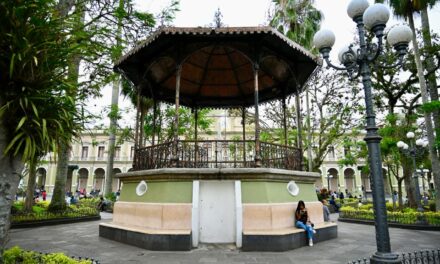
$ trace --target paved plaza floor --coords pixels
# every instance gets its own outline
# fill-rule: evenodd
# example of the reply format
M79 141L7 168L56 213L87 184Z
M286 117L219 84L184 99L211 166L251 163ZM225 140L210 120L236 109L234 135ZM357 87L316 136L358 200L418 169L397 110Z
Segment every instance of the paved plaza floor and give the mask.
M313 247L305 247L285 252L242 252L231 245L203 245L199 248L188 252L156 252L146 250L112 241L98 236L98 226L100 222L111 222L111 214L103 213L101 221L97 221L23 229L13 229L10 233L10 240L8 246L18 245L25 249L46 252L62 252L71 255L96 258L102 263L141 263L162 264L223 263L245 264L270 263L280 264L295 263L346 263L351 260L369 256L376 251L374 226L338 222L338 238L320 243L316 243ZM436 249L440 247L440 232L410 230L394 228L390 228L391 244L394 252L406 252L424 249ZM337 215L333 214L332 219L336 220Z

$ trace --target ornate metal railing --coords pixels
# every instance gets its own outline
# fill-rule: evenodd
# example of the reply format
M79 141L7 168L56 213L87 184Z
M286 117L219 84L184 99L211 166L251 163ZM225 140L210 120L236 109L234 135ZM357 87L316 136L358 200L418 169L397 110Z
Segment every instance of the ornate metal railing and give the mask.
M179 140L176 145L173 141L137 149L133 166L134 170L140 170L164 168L178 167L183 168L251 168L255 167L255 141L251 140L205 140L201 141L187 140ZM261 163L263 168L274 168L294 170L301 170L302 152L297 148L270 143L260 142Z
M400 256L401 262L399 263L406 264L435 264L440 263L440 249L436 249L438 250L431 250L415 251L412 253L402 253ZM353 261L348 262L348 264L368 264L370 263L369 259L365 258Z

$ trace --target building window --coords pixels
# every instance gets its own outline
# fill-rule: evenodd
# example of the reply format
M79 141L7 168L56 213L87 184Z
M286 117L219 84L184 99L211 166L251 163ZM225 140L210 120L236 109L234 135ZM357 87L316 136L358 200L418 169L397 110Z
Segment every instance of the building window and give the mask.
M350 153L350 148L351 147L347 146L345 147L344 148L344 156L348 156Z
M134 146L132 146L130 152L130 159L133 159L134 155Z
M334 146L329 146L329 151L328 151L330 159L331 158L335 158L335 151Z
M121 148L122 147L118 146L114 148L116 149L115 150L114 155L115 159L119 159L120 157Z
M81 158L83 159L87 159L88 155L88 146L84 146L82 147L82 151Z
M104 154L105 148L104 146L99 146L98 149L98 159L102 160L104 158Z

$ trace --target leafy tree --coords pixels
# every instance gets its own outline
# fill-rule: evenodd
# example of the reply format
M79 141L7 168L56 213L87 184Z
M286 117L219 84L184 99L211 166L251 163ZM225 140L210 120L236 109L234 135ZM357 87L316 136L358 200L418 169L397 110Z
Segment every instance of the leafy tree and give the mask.
M421 0L423 1L415 0L389 0L388 2L394 12L395 15L402 17L408 20L409 25L413 33L412 36L412 41L414 52L414 58L416 65L422 100L424 104L430 103L429 101L424 73L424 68L421 59L421 55L416 37L416 31L414 23L414 13L420 12L421 10L425 9L429 6L431 6L436 2L433 0ZM440 188L440 160L436 149L434 136L434 132L431 113L425 111L424 116L427 132L427 136L429 144L429 148L435 184L438 191ZM440 210L440 195L436 195L436 202L437 210Z
M359 114L363 107L359 103L359 89L356 83L348 82L345 76L338 72L326 70L318 72L309 83L309 89L311 100L311 112L310 116L312 125L311 129L312 133L311 137L311 141L306 140L305 148L311 148L313 153L313 171L318 171L328 153L330 146L341 144L344 138L347 134L352 134L351 137L356 137L358 133L356 128L362 125L359 119Z
M111 58L113 64L122 54L123 50L135 44L140 37L146 37L150 29L155 25L155 21L150 13L143 13L136 11L133 12L134 1L130 0L119 0L114 19L116 22L117 27L115 31L114 39L110 40L111 42L116 44L112 47L113 50ZM114 113L118 113L118 101L120 81L118 76L113 80L111 109L109 135L109 144L107 168L107 172L105 178L105 182L104 195L109 195L112 191L113 168L115 145L117 122L117 118ZM163 11L160 15L160 19L162 26L174 18L174 13L178 11L178 1L173 0L168 8ZM137 25L136 20L143 22L143 31L139 31L139 28L132 27ZM144 113L142 110L140 114Z
M273 0L274 8L271 18L270 25L289 38L308 49L312 49L312 40L314 35L319 29L322 18L322 13L313 6L313 0Z
M0 177L0 264L2 260L3 253L7 240L11 203L16 191L24 163L50 151L55 151L60 143L70 142L70 135L75 135L78 128L75 122L80 118L75 110L77 106L72 98L66 93L71 87L69 80L65 78L67 72L65 67L68 63L67 59L73 50L81 50L80 47L73 48L70 38L65 37L71 34L72 28L72 21L67 18L62 18L56 10L56 2L49 0L38 0L20 1L0 1L0 69L0 124L0 166L2 170Z
M174 126L175 108L168 105L158 109L156 114L157 118L156 123L157 142L159 143L170 141L173 139L174 131ZM194 115L189 108L181 107L179 110L179 120L178 135L186 139L191 140L195 138L195 120ZM198 112L198 131L203 133L210 134L213 132L209 129L215 120L209 117L210 111L209 109L200 109ZM145 116L145 124L143 127L146 138L152 139L153 135L153 110ZM198 139L202 139L199 135Z

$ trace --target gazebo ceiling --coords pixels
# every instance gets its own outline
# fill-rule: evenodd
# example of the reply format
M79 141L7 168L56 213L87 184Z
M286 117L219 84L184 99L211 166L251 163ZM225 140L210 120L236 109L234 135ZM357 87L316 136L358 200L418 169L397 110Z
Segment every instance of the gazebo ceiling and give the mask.
M254 104L254 65L258 64L259 103L275 99L280 99L295 92L302 87L317 66L318 59L309 52L270 27L232 28L180 28L168 27L161 28L119 60L115 66L115 70L120 71L136 86L140 88L143 95L150 98L171 103L175 103L176 76L177 66L181 63L180 96L180 104L190 107L208 107L219 108L249 106Z

